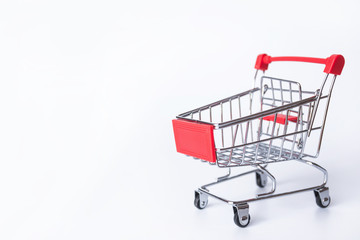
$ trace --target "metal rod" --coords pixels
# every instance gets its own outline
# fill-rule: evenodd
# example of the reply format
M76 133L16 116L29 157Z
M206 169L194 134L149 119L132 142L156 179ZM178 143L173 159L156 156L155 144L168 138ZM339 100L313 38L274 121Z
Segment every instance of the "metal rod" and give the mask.
M245 139L244 143L247 143L247 139L249 127L249 121L246 126L245 137ZM244 145L243 148L243 155L241 160L241 164L244 162L245 158L246 149L246 145Z
M289 109L286 114L285 124L284 126L283 135L285 135L287 131L288 123ZM281 148L280 150L278 159L280 159L282 154L284 144L285 140L285 137L282 138Z
M228 173L225 175L217 178L217 182L220 182L228 178L231 174L231 168L228 168Z
M326 106L323 118L322 129L321 127L319 142L317 151L316 156L317 158L320 152L323 136L323 134L326 122L328 110L332 93L332 92L335 82L337 76L335 74L334 76L329 90L329 94L328 100L326 104Z
M239 118L243 117L242 116L241 111L241 102L240 97L238 97L239 111ZM244 143L244 139L243 130L242 124L240 122L241 137L242 143Z
M225 122L218 124L217 128L222 128L236 124L240 123L245 122L266 116L283 111L289 109L294 108L303 104L312 102L316 100L316 96L313 96L308 98L292 103L288 104L278 107L267 110L257 113L251 114L251 115Z
M268 160L270 155L272 143L274 135L274 131L276 126L277 114L278 116L277 112L274 117L273 126L270 140L269 145L267 156L267 158Z
M249 90L232 96L212 103L189 111L178 115L178 117L183 117L187 116L193 112L196 112L200 110L205 110L209 108L209 107L213 107L219 105L224 102L229 101L229 99L235 99L238 97L240 97L245 96L249 94L260 90L259 88L255 88L250 90Z
M312 115L312 119L311 119L308 133L308 137L309 137L311 133L311 129L314 123L317 110L319 105L320 99L322 95L322 92L326 82L329 75L330 74L326 74L325 79L324 79L322 84L320 90L317 95L317 100L316 100ZM336 75L333 76L336 78Z
M276 189L276 180L274 176L267 170L263 167L259 165L255 166L264 173L271 179L272 183L272 187L270 191L265 193L259 194L257 196L258 198L264 196L269 195L274 193Z
M229 150L233 148L239 148L253 144L257 144L258 143L267 141L272 140L269 138L265 139L264 139L257 141L252 142L239 145L231 147L221 148L217 148L216 151L222 151ZM302 133L308 131L306 130L302 130L304 131L300 131L287 134L284 135L274 136L272 139L283 138L281 137L293 136L291 135ZM316 127L311 130L317 130L321 129L321 127Z
M205 189L210 186L216 185L222 182L224 182L238 177L246 175L252 173L256 172L258 170L253 170L249 171L235 175L231 177L219 177L216 182L212 182L208 184L206 184L202 186L201 185L201 189Z
M309 166L313 167L319 170L323 173L323 179L322 184L310 187L298 189L291 191L284 192L275 194L267 193L259 194L254 198L246 199L238 201L228 200L212 193L206 188L220 183L226 181L252 173L257 171L259 170L255 170L239 174L232 177L229 177L220 181L215 182L204 185L198 189L198 190L207 195L227 203L232 205L233 204L238 204L250 202L259 200L288 195L301 192L313 190L321 188L325 186L327 182L328 176L326 169L325 169L319 165L310 161L302 160L298 160L299 162L304 163ZM261 170L270 174L265 168L261 169ZM275 187L276 189L276 184Z

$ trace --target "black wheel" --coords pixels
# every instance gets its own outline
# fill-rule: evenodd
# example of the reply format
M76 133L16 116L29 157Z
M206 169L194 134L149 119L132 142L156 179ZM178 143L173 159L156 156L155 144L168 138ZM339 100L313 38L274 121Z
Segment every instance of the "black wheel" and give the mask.
M331 200L330 196L325 198L323 202L322 200L319 193L316 191L314 191L316 202L317 205L322 208L325 208L329 206L331 202Z
M263 188L265 187L267 182L265 177L265 180L262 178L260 173L256 172L256 183L259 187Z
M207 206L208 202L207 200L205 201L201 201L200 199L200 195L199 193L195 191L195 196L194 203L195 207L199 209L203 209Z
M234 215L234 223L238 226L243 228L248 226L250 222L250 214L245 218L247 219L240 220L238 215L236 212Z

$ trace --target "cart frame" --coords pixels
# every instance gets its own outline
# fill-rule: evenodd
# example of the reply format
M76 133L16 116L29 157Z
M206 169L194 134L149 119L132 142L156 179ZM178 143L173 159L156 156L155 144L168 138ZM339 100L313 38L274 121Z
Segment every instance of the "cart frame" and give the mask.
M206 208L209 196L229 204L233 206L235 224L241 227L246 227L250 223L249 202L292 194L307 191L314 191L316 202L319 207L326 208L330 203L329 189L326 185L328 178L327 170L314 162L307 160L307 158L317 158L320 152L327 115L333 88L337 76L341 74L345 61L342 55L333 55L327 58L289 57L271 57L265 54L259 54L255 65L254 88L179 115L173 121L175 138L178 152L185 154L217 166L228 169L228 173L224 176L219 177L216 181L206 184L195 190L195 198L194 203L197 208L201 209ZM319 89L315 91L302 91L300 83L266 76L265 72L269 64L277 61L292 61L316 63L325 65L325 77ZM323 178L322 183L309 187L279 193L275 193L277 185L276 178L265 168L271 163L294 160L321 171ZM230 200L213 193L207 188L246 175L256 173L256 182L259 187L265 187L268 177L271 181L271 190L257 195L252 198L240 200ZM310 154L304 151L308 139L313 131L320 131L316 153ZM231 176L231 167L251 166L256 169ZM325 101L322 119L318 126L314 125L319 106L321 101ZM241 99L246 97L249 99L249 110L247 115L241 115ZM260 110L254 113L252 107L255 93L260 93ZM213 119L213 112L216 107L221 109L221 121L216 123ZM224 121L224 104L228 104L230 108L230 119ZM238 117L234 118L234 109L233 105L234 100L238 100L239 113ZM230 143L226 147L224 141L226 128L229 134ZM208 120L202 119L202 113L208 111L210 116ZM263 121L269 122L266 134L264 130ZM215 131L219 132L219 142L214 136ZM266 92L270 89L272 97L266 97ZM285 92L289 94L289 100L284 100ZM294 129L290 131L290 122L293 122ZM274 87L274 82L279 82L279 88ZM285 141L289 142L289 148L284 147ZM294 101L294 94L298 94L298 99ZM263 76L258 76L259 70L263 72ZM325 85L329 90L324 95ZM270 81L270 87L263 82ZM270 109L264 109L264 105L268 105ZM261 83L259 87L255 87L257 82ZM275 90L280 93L276 98ZM311 95L304 99L303 95ZM251 133L251 141L247 140ZM281 128L283 134L278 134ZM252 135L258 136L255 140ZM270 123L272 127L269 134ZM328 80L332 74L332 80ZM296 144L298 150L294 149ZM287 84L288 88L283 87ZM276 141L279 145L275 146ZM276 104L279 101L281 105Z

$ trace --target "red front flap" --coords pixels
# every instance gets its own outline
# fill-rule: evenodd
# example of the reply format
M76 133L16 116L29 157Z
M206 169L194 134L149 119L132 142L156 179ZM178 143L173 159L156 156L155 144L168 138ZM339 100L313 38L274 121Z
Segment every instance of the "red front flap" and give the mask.
M211 162L216 162L216 155L215 150L214 137L213 132L214 126L208 124L204 124L185 120L176 119L172 121L177 151L184 154L188 155Z

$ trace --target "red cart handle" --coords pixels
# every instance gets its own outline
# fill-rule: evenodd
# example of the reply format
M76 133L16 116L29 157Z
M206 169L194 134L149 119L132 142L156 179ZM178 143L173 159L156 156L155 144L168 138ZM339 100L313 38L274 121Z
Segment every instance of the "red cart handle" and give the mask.
M325 67L324 72L329 74L340 75L342 71L345 61L344 57L342 55L338 55L334 54L327 58L322 58L300 57L289 56L285 57L273 57L269 56L266 54L260 54L257 58L255 66L256 69L264 71L268 69L268 65L272 62L279 61L290 61L307 62L312 63L325 64Z

